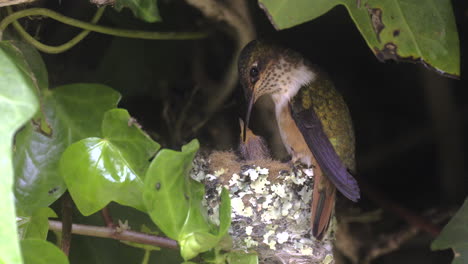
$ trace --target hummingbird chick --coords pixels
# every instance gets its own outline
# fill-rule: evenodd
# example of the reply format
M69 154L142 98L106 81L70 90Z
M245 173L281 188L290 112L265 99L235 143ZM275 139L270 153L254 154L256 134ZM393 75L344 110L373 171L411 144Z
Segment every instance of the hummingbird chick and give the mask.
M348 171L355 171L355 141L351 118L346 104L329 79L327 75L308 62L297 52L254 40L243 49L239 57L238 66L240 81L245 93L248 104L244 130L248 127L252 108L254 104L261 96L270 94L275 105L276 121L278 125L283 144L294 162L298 161L309 166L314 166L314 182L312 204L312 234L317 238L321 238L326 230L334 208L336 188L348 199L356 202L360 197L359 187L355 179Z

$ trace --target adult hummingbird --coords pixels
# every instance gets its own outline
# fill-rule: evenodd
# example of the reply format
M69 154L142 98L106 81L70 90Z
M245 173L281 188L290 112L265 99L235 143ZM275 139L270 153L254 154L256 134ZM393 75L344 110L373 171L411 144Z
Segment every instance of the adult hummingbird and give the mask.
M240 54L238 63L239 77L248 102L248 106L245 129L248 125L252 108L257 99L264 95L271 95L275 108L276 120L284 146L292 158L293 162L301 162L314 168L314 181L311 212L312 233L317 239L322 237L329 223L335 202L335 193L337 188L345 197L355 202L360 198L359 186L349 171L355 171L355 141L351 118L347 106L342 97L336 90L326 74L310 63L297 52L254 40L245 47Z

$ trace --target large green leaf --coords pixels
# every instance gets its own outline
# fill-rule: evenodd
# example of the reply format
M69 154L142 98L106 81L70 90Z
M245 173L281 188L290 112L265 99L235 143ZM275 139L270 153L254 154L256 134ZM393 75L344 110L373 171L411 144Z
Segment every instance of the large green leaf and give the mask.
M53 244L49 242L43 240L37 239L26 239L21 241L21 246L24 262L24 264L52 264L50 263L59 264L68 264L69 262L67 256L58 248Z
M191 179L186 180L187 187L186 192L189 199L189 209L184 223L180 231L179 236L177 239L180 245L182 257L187 260L197 256L199 253L207 251L215 246L220 239L216 236L214 226L207 221L202 207L202 201L204 194L204 185Z
M167 236L178 241L181 249L181 255L186 260L190 259L198 255L199 253L207 251L215 247L226 234L230 223L230 200L227 191L223 191L220 213L220 227L217 228L207 220L205 211L202 207L202 201L205 193L204 185L191 179L188 175L192 162L199 147L198 141L194 140L183 147L181 152L165 149L159 152L151 164L146 174L144 185L143 201L152 219Z
M191 164L199 147L198 141L194 140L182 147L182 152L166 149L164 149L159 152L151 163L145 177L143 195L143 200L149 214L156 225L169 237L178 240L180 232L185 222L190 206L190 202L187 193L187 189L188 173L191 167Z
M15 174L15 195L17 206L27 214L31 214L38 208L46 207L60 197L66 189L63 179L59 174L58 167L59 160L66 147L81 139L101 135L101 127L103 116L106 111L115 107L120 99L119 93L106 86L98 84L72 84L59 87L53 90L44 90L41 94L41 109L51 129L50 134L43 130L33 121L27 124L23 130L16 137L16 150L14 158Z
M264 8L273 25L278 29L288 28L319 17L337 5L344 5L347 9L370 48L379 59L384 60L388 59L418 61L430 66L442 74L459 75L460 71L460 60L458 36L454 17L450 0L428 0L423 2L416 0L297 0L292 4L289 0L259 0L260 5Z
M33 238L45 240L47 236L49 229L49 225L48 221L49 217L57 217L56 213L50 208L46 207L47 208L41 208L37 210L30 216L25 216L19 215L17 216L18 234L21 239Z
M66 149L60 161L60 172L64 179L74 201L82 214L89 215L101 209L112 201L144 211L146 211L142 201L143 184L141 178L149 164L149 160L156 152L160 146L145 134L132 119L126 110L120 109L112 109L105 114L102 126L103 139L94 137L84 139L73 144Z
M144 172L149 167L149 159L155 155L157 150L159 150L160 146L157 142L153 141L146 133L142 131L138 124L129 114L125 109L112 109L105 114L102 126L102 135L122 151L122 154L126 160L130 163L139 176L143 178Z
M434 250L439 250L451 248L455 251L455 257L452 264L457 264L468 263L468 198L456 214L449 222L444 228L440 234L432 244L431 247Z
M157 0L116 0L114 4L114 8L120 11L125 7L129 8L133 12L134 16L139 18L147 22L156 22L161 20L158 9L157 4Z
M35 95L35 86L33 73L20 50L14 46L12 42L6 41L0 42L0 147L0 219L0 263L21 263L21 256L19 248L15 218L15 209L12 192L14 174L12 160L12 145L14 133L28 120L33 116L38 107L38 101Z

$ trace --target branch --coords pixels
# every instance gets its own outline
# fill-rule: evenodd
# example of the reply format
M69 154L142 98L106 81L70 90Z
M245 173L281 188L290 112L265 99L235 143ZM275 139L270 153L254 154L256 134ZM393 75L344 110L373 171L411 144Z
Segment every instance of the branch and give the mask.
M117 240L121 240L139 243L144 244L152 245L165 248L175 249L179 249L178 243L174 240L168 238L160 237L144 233L134 231L126 230L119 232L114 229L107 227L92 226L88 225L76 224L72 224L72 234L82 235L105 238L109 238ZM58 221L49 220L49 229L55 231L62 231L62 222Z
M72 218L73 202L68 192L66 192L64 196L62 198L62 220L63 222L61 230L62 235L61 240L61 248L67 257L69 254L71 244L72 226Z
M219 92L214 93L208 101L209 103L206 108L207 116L207 120L217 110L231 93L237 84L237 58L242 48L250 41L255 38L255 31L251 20L249 11L245 0L218 1L214 0L186 0L186 2L199 10L208 18L222 23L226 23L229 27L227 33L233 37L235 41L235 51L227 70L222 80L217 86L223 88L214 90L219 90Z
M116 225L114 224L113 219L110 213L109 207L107 206L101 210L101 214L104 221L107 227L111 228L115 228Z

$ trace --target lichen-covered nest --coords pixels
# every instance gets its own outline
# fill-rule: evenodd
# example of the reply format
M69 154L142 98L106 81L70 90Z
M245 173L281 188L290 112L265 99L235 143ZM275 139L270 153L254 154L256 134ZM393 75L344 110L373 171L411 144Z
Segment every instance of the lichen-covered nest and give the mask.
M233 239L234 250L254 251L258 253L261 263L333 263L332 243L334 222L332 222L328 232L322 240L316 240L311 236L310 227L310 207L313 188L313 170L299 165L294 166L269 159L261 159L246 161L240 160L234 152L214 152L209 155L200 155L195 159L193 169L191 173L192 178L205 184L206 188L205 206L209 217L213 223L218 223L218 214L219 196L223 187L230 191L232 210L232 222L230 234Z

